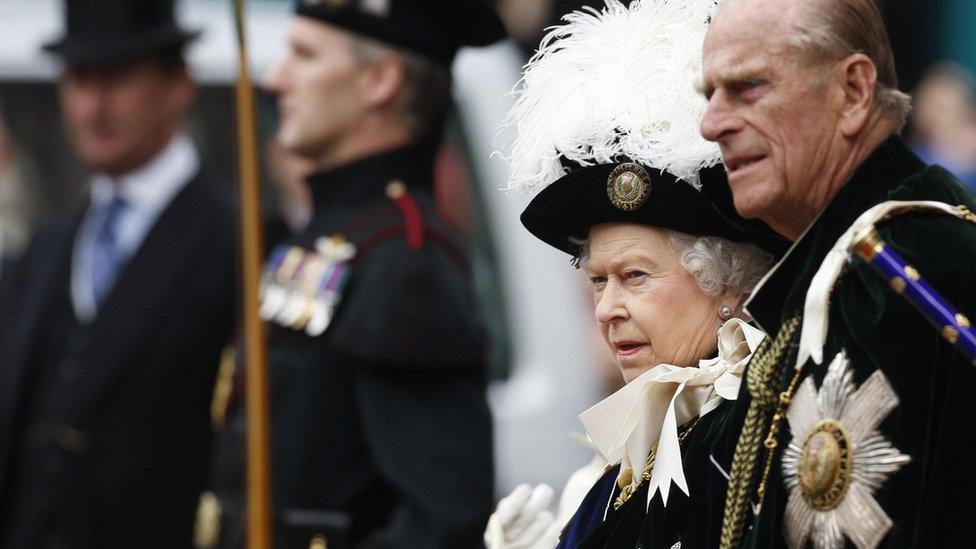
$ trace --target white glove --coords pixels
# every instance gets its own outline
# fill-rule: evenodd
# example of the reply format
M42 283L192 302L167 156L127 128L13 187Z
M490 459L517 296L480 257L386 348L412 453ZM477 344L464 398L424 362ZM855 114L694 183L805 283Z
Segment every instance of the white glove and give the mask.
M548 509L554 496L553 488L545 484L540 484L531 489L529 485L521 484L499 502L494 513L490 516L484 538L487 549L554 549L558 544L558 531L554 527L554 517Z
M570 521L596 482L605 474L608 463L601 453L594 449L594 455L589 464L577 470L571 475L563 489L557 508L555 519L557 525L560 529Z

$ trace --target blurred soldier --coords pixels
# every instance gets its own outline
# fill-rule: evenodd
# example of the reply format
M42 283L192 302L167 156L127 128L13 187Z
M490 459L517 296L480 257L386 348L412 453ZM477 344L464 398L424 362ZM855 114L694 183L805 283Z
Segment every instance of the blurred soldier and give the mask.
M462 244L433 208L433 164L450 100L450 63L460 46L489 44L504 35L495 11L478 0L367 0L363 1L300 3L289 33L290 52L270 77L269 89L278 95L281 121L278 136L283 147L315 161L316 171L307 178L315 211L306 229L272 252L266 267L261 314L272 323L270 363L272 381L273 493L276 516L286 527L276 530L276 547L308 547L315 529L295 529L318 515L329 548L375 546L435 549L477 547L492 504L491 420L485 397L486 338L475 305ZM223 544L234 547L239 534L241 463L233 456L243 437L242 413L239 408L229 422L218 481L224 514Z
M182 56L182 46L196 35L176 27L171 0L68 0L65 37L44 47L62 58L66 66L58 88L65 122L79 159L95 174L86 206L41 229L13 274L11 300L4 300L0 330L0 546L7 548L186 548L191 541L195 500L206 479L211 444L208 411L219 355L232 327L234 306L233 219L229 207L200 168L197 151L182 129L196 92Z

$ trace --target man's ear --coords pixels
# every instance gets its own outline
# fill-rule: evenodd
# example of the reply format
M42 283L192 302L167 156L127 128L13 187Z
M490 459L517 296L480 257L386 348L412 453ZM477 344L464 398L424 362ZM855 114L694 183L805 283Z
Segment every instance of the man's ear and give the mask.
M837 76L843 88L843 102L840 114L840 129L845 137L852 138L861 132L867 124L874 105L877 83L877 70L872 60L866 55L859 53L855 53L840 61L837 66Z
M166 79L163 83L168 87L169 93L169 104L174 110L173 115L181 117L188 114L196 101L197 95L197 86L190 74L188 68L184 67L171 73L163 73L162 76Z
M405 70L403 60L395 54L389 54L381 57L370 65L363 75L363 85L364 101L370 108L381 108L390 104L396 97L402 88L405 80Z
M187 113L191 110L196 102L198 94L198 88L196 83L190 74L188 68L183 68L183 80L182 78L183 85L182 89L183 99L185 102L185 108Z

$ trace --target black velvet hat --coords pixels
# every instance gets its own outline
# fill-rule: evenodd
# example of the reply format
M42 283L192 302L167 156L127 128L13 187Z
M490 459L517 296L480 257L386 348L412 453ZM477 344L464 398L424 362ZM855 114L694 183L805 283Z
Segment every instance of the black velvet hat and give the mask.
M460 48L466 46L486 46L505 37L505 30L495 8L489 0L298 0L296 10L297 14L314 18L358 34L377 39L414 52L445 65L449 65Z
M65 34L58 39L43 46L45 50L61 57L67 64L100 64L123 60L141 55L154 53L181 46L200 35L199 31L189 31L178 27L175 21L173 0L65 0Z
M521 222L534 236L554 247L575 256L580 252L573 240L586 240L590 228L597 224L615 222L637 223L677 231L696 236L714 236L737 242L753 243L775 256L783 255L790 243L761 222L745 220L735 213L724 170L720 165L699 171L702 191L668 173L627 162L582 167L570 172L538 193L521 215Z

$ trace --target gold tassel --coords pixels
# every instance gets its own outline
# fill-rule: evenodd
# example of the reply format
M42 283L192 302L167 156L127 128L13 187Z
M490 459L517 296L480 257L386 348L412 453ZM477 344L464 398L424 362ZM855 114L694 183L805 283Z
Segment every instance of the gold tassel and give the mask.
M720 549L733 549L739 546L742 538L745 519L751 500L759 452L770 417L778 402L776 388L779 384L785 368L784 356L800 324L801 316L797 315L789 319L781 328L771 345L767 339L756 352L755 357L747 367L746 376L747 388L752 398L733 456L720 540Z
M220 524L222 511L220 502L213 492L208 491L201 494L198 506L194 531L194 547L197 549L212 549L216 547L219 541L220 531Z
M212 426L215 432L219 432L225 427L228 403L234 386L234 378L236 370L236 347L230 344L222 352L210 410Z

